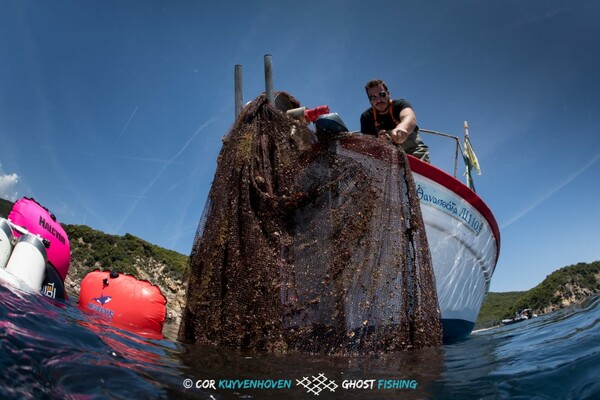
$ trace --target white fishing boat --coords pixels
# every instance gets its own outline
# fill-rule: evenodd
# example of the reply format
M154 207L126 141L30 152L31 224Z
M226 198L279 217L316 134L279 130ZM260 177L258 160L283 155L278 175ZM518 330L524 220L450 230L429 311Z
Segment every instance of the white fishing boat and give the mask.
M469 143L468 125L465 121L465 147L463 152L458 137L421 128L419 132L440 135L456 140L456 155L454 176L434 166L409 155L409 161L414 177L432 259L445 342L451 342L463 339L471 334L483 302L489 290L491 279L499 256L500 242L500 232L496 221L491 211L484 201L476 194L470 172L473 164L479 165ZM280 93L275 97L272 84L270 55L266 55L265 61L266 96L276 108L306 123L310 121L315 122L318 131L320 126L329 132L349 132L338 114L326 114L321 117L317 109L311 110L304 108L291 110L291 103L286 93ZM473 163L467 167L468 187L456 178L456 172L459 150L467 163ZM241 93L241 69L236 68L236 118L242 108ZM314 114L314 121L308 118L309 114ZM323 112L328 112L329 108L323 108Z
M481 198L467 186L452 176L432 165L410 156L409 160L419 198L433 264L445 341L450 342L462 339L470 335L484 299L487 294L499 254L500 236L497 223L491 211Z
M465 121L465 147L463 151L458 137L434 131L420 129L421 132L443 136L456 140L456 155L454 176L432 165L408 154L410 167L414 177L417 194L419 199L429 247L432 259L445 342L451 342L466 338L471 333L483 302L489 290L491 280L499 255L500 235L497 223L490 209L475 192L471 172L473 164L479 165L470 145L467 124ZM316 125L333 132L343 132L347 129L337 114L327 114L317 120ZM472 163L466 170L468 186L455 178L459 153L463 155L465 162Z
M435 276L438 301L440 309L445 342L452 342L463 339L469 336L474 326L482 304L488 292L499 254L500 242L500 235L497 223L490 209L475 192L471 172L474 163L479 166L468 139L468 128L465 121L465 146L463 151L458 137L438 132L421 129L420 132L441 135L456 140L455 177L433 165L412 156L408 155L409 163L415 182L415 188L419 199ZM335 132L344 132L345 126L337 114L327 114L317 120L316 126ZM466 170L468 186L455 178L459 152L467 163L472 163Z
M469 336L474 326L482 304L489 290L491 280L499 255L500 235L497 223L490 209L475 192L469 167L467 173L468 186L455 178L458 159L455 160L455 171L453 176L431 164L409 155L409 164L415 180L415 186L420 203L435 275L437 294L444 334L444 341L448 343L463 339ZM342 133L347 129L337 114L326 114L316 120L317 129ZM465 162L471 162L469 156L475 158L474 153L468 154L467 149L472 150L468 141L468 128L465 121L465 147L463 151L458 137L438 132L421 129L420 132L440 135L456 140L456 154L467 154ZM350 134L361 134L355 131Z

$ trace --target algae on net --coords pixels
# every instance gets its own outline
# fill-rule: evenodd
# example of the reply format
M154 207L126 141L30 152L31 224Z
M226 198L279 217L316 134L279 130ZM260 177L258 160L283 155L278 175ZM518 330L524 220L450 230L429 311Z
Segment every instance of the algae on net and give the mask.
M187 299L179 334L181 340L243 349L332 353L392 351L441 345L442 333L432 264L413 178L404 151L384 139L347 133L315 135L311 130L270 105L262 94L245 108L224 140L214 179L191 253ZM300 105L292 98L293 106Z

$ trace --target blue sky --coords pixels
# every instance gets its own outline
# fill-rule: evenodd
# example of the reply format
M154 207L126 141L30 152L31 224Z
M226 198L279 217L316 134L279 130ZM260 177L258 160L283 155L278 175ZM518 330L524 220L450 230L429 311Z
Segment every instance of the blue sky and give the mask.
M307 106L327 105L343 118L350 130L359 130L359 114L369 106L363 88L366 81L377 77L386 80L393 96L406 98L413 104L420 127L463 136L463 120L469 122L471 140L484 173L476 179L477 191L495 214L503 236L501 252L491 291L527 290L540 282L552 271L568 264L600 260L600 52L599 1L297 1L54 1L0 0L0 197L12 199L31 195L52 210L62 223L85 224L111 234L130 234L188 255L213 177L222 138L234 122L233 81L235 64L243 65L243 96L247 102L264 91L263 55L272 54L275 90L287 90ZM453 160L453 145L427 135L433 163L451 172Z

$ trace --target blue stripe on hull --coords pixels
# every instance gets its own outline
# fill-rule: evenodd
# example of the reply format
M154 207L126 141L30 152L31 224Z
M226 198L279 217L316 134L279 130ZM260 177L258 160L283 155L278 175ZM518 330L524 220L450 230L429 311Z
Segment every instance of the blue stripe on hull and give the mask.
M475 324L469 321L458 319L443 319L441 320L443 327L443 340L445 344L452 343L467 338L471 333Z

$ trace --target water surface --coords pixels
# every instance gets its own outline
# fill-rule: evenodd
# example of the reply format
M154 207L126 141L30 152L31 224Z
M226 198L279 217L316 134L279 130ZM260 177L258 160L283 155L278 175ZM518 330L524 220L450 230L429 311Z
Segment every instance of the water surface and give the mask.
M165 340L151 340L101 324L83 313L72 304L55 302L37 295L24 294L0 284L0 399L158 399L181 398L214 399L551 399L600 399L600 295L579 305L516 324L473 334L468 340L438 348L374 356L315 356L299 354L276 355L260 353L245 353L177 342L169 331Z

